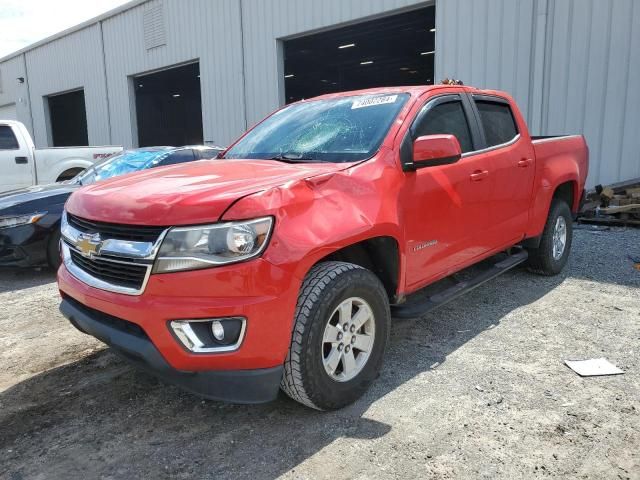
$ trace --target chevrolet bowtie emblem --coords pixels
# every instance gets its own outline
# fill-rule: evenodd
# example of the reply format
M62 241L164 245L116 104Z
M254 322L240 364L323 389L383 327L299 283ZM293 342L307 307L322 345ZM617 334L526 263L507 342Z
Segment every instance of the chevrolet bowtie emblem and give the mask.
M76 247L79 251L84 257L92 257L95 255L99 254L100 248L102 244L99 233L90 234L86 233L82 233L78 238L76 245Z

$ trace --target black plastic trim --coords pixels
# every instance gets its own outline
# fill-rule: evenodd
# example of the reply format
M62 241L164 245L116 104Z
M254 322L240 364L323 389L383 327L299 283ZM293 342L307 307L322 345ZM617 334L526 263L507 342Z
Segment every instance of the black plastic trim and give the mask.
M400 146L400 151L399 151L402 168L404 172L411 171L415 171L415 166L413 160L413 139L411 134L409 130L404 134L405 135Z
M466 152L467 154L471 154L476 151L483 149L486 144L485 138L480 119L479 114L475 108L475 106L468 93L465 93L461 96L463 105L467 118L472 137L473 146L474 150L470 152Z
M414 170L436 166L452 164L460 160L461 155L456 155L454 156L446 157L430 160L427 162L414 162L413 165Z
M577 221L577 219L583 210L584 206L586 202L586 189L583 188L581 196L579 201L577 210L574 213L572 210L572 216L574 221Z
M541 242L542 236L543 235L538 235L540 236L531 237L524 239L519 245L525 248L534 248L532 249L538 248Z
M60 305L60 312L81 332L94 336L108 345L117 353L126 359L165 380L204 398L234 403L246 403L251 404L267 402L276 399L283 372L283 365L271 368L248 370L229 370L185 371L177 370L170 366L152 342L148 339L117 329L100 319L103 313L96 310L78 307L78 302L67 297L63 299Z
M399 305L393 305L391 308L392 317L401 319L416 318L420 318L427 313L436 309L463 295L505 272L513 268L527 260L528 256L528 252L522 248L503 259L497 261L489 268L477 274L472 278L456 283L450 287L438 293L426 297L420 298L419 291L412 294L413 298L418 298L414 301L411 296L407 300L407 302Z

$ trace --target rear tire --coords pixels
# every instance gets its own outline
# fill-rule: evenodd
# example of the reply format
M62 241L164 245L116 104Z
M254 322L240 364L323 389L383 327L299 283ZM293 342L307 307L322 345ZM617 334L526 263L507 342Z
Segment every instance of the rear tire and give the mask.
M301 288L296 308L290 349L285 362L281 388L291 398L309 407L320 410L339 409L357 400L369 387L380 371L389 336L390 324L390 311L386 292L380 280L370 271L350 263L330 261L315 265L306 276Z
M61 264L60 243L61 235L60 230L58 225L56 232L52 234L49 240L47 247L47 258L49 266L54 270L57 271Z
M561 272L567 262L572 243L572 215L569 207L563 200L557 199L553 199L551 205L539 247L528 249L529 256L528 263L528 269L535 273L548 276L556 275Z

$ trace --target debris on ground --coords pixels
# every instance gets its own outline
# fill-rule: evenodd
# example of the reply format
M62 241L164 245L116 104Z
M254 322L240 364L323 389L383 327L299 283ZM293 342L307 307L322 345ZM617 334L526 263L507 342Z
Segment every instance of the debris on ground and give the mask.
M640 226L640 183L637 179L632 181L610 186L597 185L594 190L590 192L586 195L585 202L579 214L579 221L589 223L628 225L633 225Z
M623 374L625 372L603 358L597 358L599 359L577 360L565 360L565 364L579 375L583 377L592 376L599 376Z

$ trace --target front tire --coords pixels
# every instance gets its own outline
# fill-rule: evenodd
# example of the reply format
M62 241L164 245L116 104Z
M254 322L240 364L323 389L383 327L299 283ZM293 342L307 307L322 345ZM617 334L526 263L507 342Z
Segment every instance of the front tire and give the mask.
M379 374L389 336L390 324L390 314L387 294L379 279L370 271L350 263L330 261L321 263L313 267L304 279L298 299L290 349L284 365L285 369L281 385L282 390L293 399L309 407L320 410L329 410L342 408L360 398Z
M548 276L556 275L561 272L567 262L572 244L572 216L571 211L566 202L558 199L553 199L551 205L548 217L542 237L538 248L528 250L529 254L528 265L529 270L535 273Z

